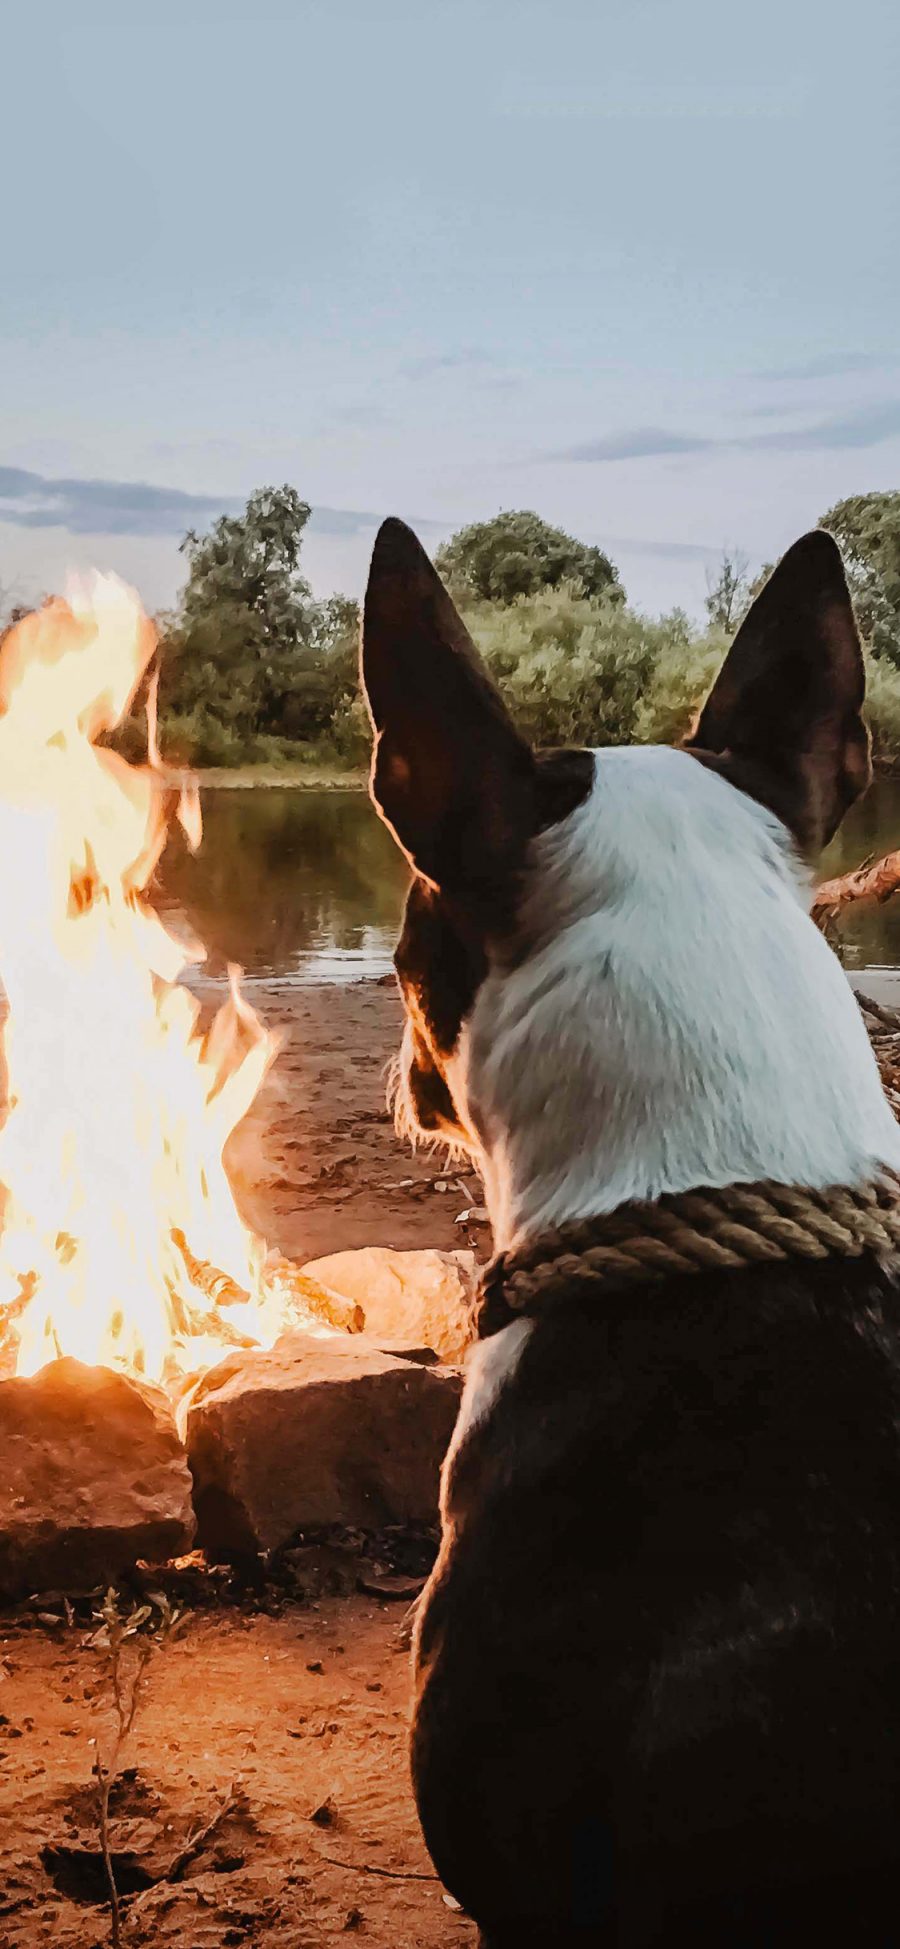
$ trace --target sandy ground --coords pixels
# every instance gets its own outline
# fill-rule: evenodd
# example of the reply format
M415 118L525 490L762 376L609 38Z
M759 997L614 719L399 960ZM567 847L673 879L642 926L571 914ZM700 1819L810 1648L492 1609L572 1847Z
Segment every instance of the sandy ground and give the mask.
M125 1944L196 1949L261 1943L275 1949L337 1944L353 1933L386 1949L474 1943L471 1925L446 1906L420 1841L406 1778L408 1655L397 1635L403 1608L358 1595L276 1605L276 1616L235 1604L211 1615L193 1611L184 1632L155 1655L113 1803L113 1842L122 1889L147 1876L164 1875L191 1834L204 1826L231 1789L237 1804L173 1882L163 1880L125 1900L122 1929ZM0 1628L0 1941L5 1949L91 1949L110 1941L91 1785L92 1738L111 1724L104 1655L79 1624L52 1626L37 1621Z
M305 1548L285 1582L248 1593L188 1566L175 1580L173 1601L186 1603L185 1624L149 1665L135 1727L119 1762L124 1771L112 1803L112 1839L124 1887L142 1883L122 1910L122 1943L204 1949L250 1944L297 1949L359 1937L388 1949L473 1944L474 1930L444 1902L419 1839L407 1776L408 1655L401 1627L429 1549L396 1573L399 1602L360 1589L372 1575L350 1539ZM478 1185L397 1144L385 1107L383 1070L399 1036L400 1011L393 985L367 983L342 989L255 992L253 1001L285 1038L280 1058L257 1106L233 1143L233 1165L245 1213L273 1244L301 1260L355 1244L487 1248L486 1228L456 1224L458 1213L479 1201ZM94 1736L109 1737L108 1653L94 1641L89 1606L79 1606L67 1622L62 1601L50 1594L0 1624L0 1949L91 1949L112 1940L102 1878L91 1776ZM165 1879L185 1841L208 1821L234 1784L237 1805L173 1880Z
M396 1138L385 1101L385 1066L400 1044L401 1009L393 977L335 988L268 989L255 983L251 998L266 1022L285 1038L277 1060L252 1112L235 1137L229 1159L246 1217L279 1249L299 1261L366 1244L451 1249L466 1245L483 1254L488 1250L488 1229L482 1224L459 1224L459 1215L480 1205L481 1193L477 1179L444 1169L440 1153L413 1152Z

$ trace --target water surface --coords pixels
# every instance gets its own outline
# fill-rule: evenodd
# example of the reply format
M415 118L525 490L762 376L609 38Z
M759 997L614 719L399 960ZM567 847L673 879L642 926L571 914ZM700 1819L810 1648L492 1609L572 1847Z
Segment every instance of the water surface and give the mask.
M288 788L205 791L203 800L205 840L195 859L175 836L162 864L164 899L182 908L209 950L207 973L223 976L227 961L240 963L249 977L290 985L353 980L389 971L408 877L406 864L362 791ZM900 846L900 779L879 779L852 813L822 863L822 874L840 871ZM886 905L853 907L839 930L847 969L900 968L900 895Z
M251 985L255 977L295 984L353 980L389 972L409 875L405 862L363 791L289 788L209 789L203 793L204 838L199 853L192 857L178 835L173 835L162 864L163 905L180 906L209 951L205 973L222 976L229 960L241 965Z
M865 796L849 813L835 841L824 856L820 877L840 873L900 847L900 778L877 778ZM883 904L857 902L845 910L836 936L848 972L869 968L895 970L900 968L900 892Z

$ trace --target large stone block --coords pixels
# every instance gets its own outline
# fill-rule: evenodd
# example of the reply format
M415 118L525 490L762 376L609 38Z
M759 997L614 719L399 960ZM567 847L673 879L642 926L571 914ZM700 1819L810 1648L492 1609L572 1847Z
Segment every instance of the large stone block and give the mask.
M444 1252L433 1249L402 1251L373 1246L331 1255L303 1267L306 1274L362 1307L367 1335L386 1345L431 1348L443 1362L460 1363L474 1336L473 1313L476 1273L474 1254L468 1251Z
M305 1528L336 1524L378 1528L386 1524L435 1519L437 1511L440 1466L452 1433L461 1389L461 1377L450 1369L407 1361L381 1349L368 1336L293 1334L283 1337L271 1351L234 1354L202 1378L187 1409L186 1440L194 1480L200 1544L214 1557L250 1554L283 1546Z
M52 1362L32 1377L0 1380L0 1594L10 1598L48 1587L87 1589L122 1572L140 1559L160 1561L190 1549L194 1533L190 1472L166 1396L119 1373L66 1358Z

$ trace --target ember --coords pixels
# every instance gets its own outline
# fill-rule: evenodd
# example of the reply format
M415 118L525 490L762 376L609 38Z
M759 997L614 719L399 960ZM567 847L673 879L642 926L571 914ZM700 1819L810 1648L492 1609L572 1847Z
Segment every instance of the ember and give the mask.
M278 1281L262 1281L263 1248L239 1218L223 1161L225 1141L252 1101L271 1060L274 1045L232 980L230 997L204 1033L198 1003L178 978L204 951L175 940L146 897L174 812L193 848L202 831L196 789L167 789L150 727L148 763L135 767L97 741L121 722L154 654L155 636L134 595L113 578L97 578L18 623L0 652L0 963L9 1009L5 1032L8 1107L0 1138L0 1370L29 1375L64 1354L167 1382L208 1366L230 1348L273 1344L283 1317Z

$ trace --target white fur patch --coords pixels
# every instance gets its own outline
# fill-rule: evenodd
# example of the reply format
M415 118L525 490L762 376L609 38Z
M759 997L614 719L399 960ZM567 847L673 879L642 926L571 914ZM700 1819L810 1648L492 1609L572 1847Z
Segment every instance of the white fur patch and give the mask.
M514 1372L534 1323L529 1318L515 1321L487 1339L476 1344L468 1358L465 1385L459 1413L444 1464L445 1478L462 1443L471 1430L488 1417L504 1385Z
M783 826L775 817L683 751L656 747L603 750L595 755L595 785L582 807L536 840L513 967L494 966L480 989L457 1059L454 1090L481 1136L487 1197L497 1248L504 1249L549 1226L611 1210L627 1199L767 1178L811 1187L862 1182L882 1163L900 1169L900 1131L885 1101L870 1044L844 973L806 911L809 893ZM469 1417L486 1412L491 1370L478 1368Z

